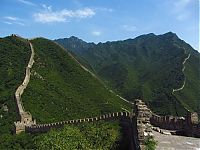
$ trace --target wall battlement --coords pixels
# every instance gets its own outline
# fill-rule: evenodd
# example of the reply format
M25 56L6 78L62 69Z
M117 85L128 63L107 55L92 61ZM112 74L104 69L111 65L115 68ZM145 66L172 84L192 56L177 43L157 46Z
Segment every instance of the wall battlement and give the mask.
M99 116L89 118L75 119L71 120L52 123L46 124L36 124L36 121L32 121L32 117L30 114L26 114L22 115L21 122L19 121L15 123L16 127L16 132L20 133L20 132L24 131L30 133L34 133L47 132L52 129L55 128L62 128L65 126L63 125L72 124L78 124L86 122L93 122L101 120L106 120L106 121L119 119L120 120L126 120L124 124L128 125L128 132L130 132L125 134L129 135L129 138L130 144L132 148L131 149L137 148L138 149L144 150L145 148L144 142L146 137L148 136L152 136L152 125L155 126L165 129L179 131L185 132L183 133L188 136L200 137L200 125L198 121L198 115L195 113L188 113L186 117L163 116L158 115L154 113L149 109L145 103L140 100L135 100L133 112L119 112L111 113Z
M58 122L46 124L33 124L30 126L25 126L25 131L31 133L42 132L46 132L53 128L60 128L64 126L64 125L71 124L77 124L87 122L93 122L101 120L113 120L118 119L122 117L125 117L130 118L133 114L129 112L114 112L116 113L111 113L95 117L91 118L76 119L72 120Z
M164 129L173 130L183 130L186 122L185 121L185 117L181 117L167 116L160 116L153 113L151 118L150 119L151 124L155 126L157 126Z
M170 130L174 130L178 132L176 133L179 134L179 132L184 135L189 136L196 137L200 137L200 122L198 120L198 116L196 112L190 112L188 111L187 115L183 117L165 116L160 116L153 113L152 112L152 117L150 119L150 123L154 126L164 129Z

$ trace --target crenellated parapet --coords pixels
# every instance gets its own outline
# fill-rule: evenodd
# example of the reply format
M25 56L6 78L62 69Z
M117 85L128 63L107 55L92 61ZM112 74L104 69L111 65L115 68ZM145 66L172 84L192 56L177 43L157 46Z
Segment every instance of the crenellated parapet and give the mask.
M32 120L32 115L28 112L23 112L20 116L20 118L21 116L20 121L14 122L15 126L15 133L18 134L22 132L25 132L25 128L29 126L29 127L35 125L36 125L36 120Z
M185 118L186 117L182 117L166 116L160 116L153 113L152 112L152 117L150 119L151 124L155 126L157 126L164 129L173 130L183 130L185 125L186 125Z
M176 131L176 134L184 135L189 136L196 137L200 137L200 124L198 118L198 114L195 112L190 112L188 111L186 116L185 117L167 116L161 116L154 113L152 113L152 117L150 118L150 122L153 126L158 127L162 129L172 130Z
M77 119L65 121L58 122L46 124L33 124L29 126L25 126L25 131L30 133L41 132L46 132L53 128L61 128L65 125L70 124L77 124L87 122L93 122L101 120L108 120L106 121L118 119L122 117L130 118L133 114L129 112L116 112L114 113L110 113L103 115L90 118Z

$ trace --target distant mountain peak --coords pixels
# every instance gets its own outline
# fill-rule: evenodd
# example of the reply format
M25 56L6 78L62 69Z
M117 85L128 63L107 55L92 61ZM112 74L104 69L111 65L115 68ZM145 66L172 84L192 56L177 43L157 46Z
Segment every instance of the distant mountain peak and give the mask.
M170 31L171 32L168 32L162 35L163 36L175 38L177 38L179 37L175 34L177 33L174 33Z
M157 36L153 33L148 33L150 34L146 34L146 36Z
M81 40L82 42L82 40L75 36L72 36L67 39L77 40Z

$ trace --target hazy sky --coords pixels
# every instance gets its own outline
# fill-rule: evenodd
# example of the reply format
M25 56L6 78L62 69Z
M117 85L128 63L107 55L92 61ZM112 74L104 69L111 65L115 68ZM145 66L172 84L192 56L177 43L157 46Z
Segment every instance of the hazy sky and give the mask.
M74 35L88 42L101 42L117 40L121 40L129 38L134 38L140 35L149 33L162 34L169 31L175 32L180 38L192 45L195 49L199 49L199 0L0 0L0 36L3 37L15 33L28 38L41 36L52 39L67 37Z

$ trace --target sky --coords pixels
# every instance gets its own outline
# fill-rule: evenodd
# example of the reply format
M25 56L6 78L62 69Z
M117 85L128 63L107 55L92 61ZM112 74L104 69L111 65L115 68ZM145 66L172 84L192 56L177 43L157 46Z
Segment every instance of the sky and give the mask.
M84 40L84 41L97 43L100 42L122 40L130 38L134 38L140 35L150 33L159 34L163 34L170 31L175 33L182 39L188 43L198 51L200 46L199 41L199 0L0 0L0 37L4 37L13 34L18 34L26 38L41 37L52 39L64 38L66 37L75 36Z

